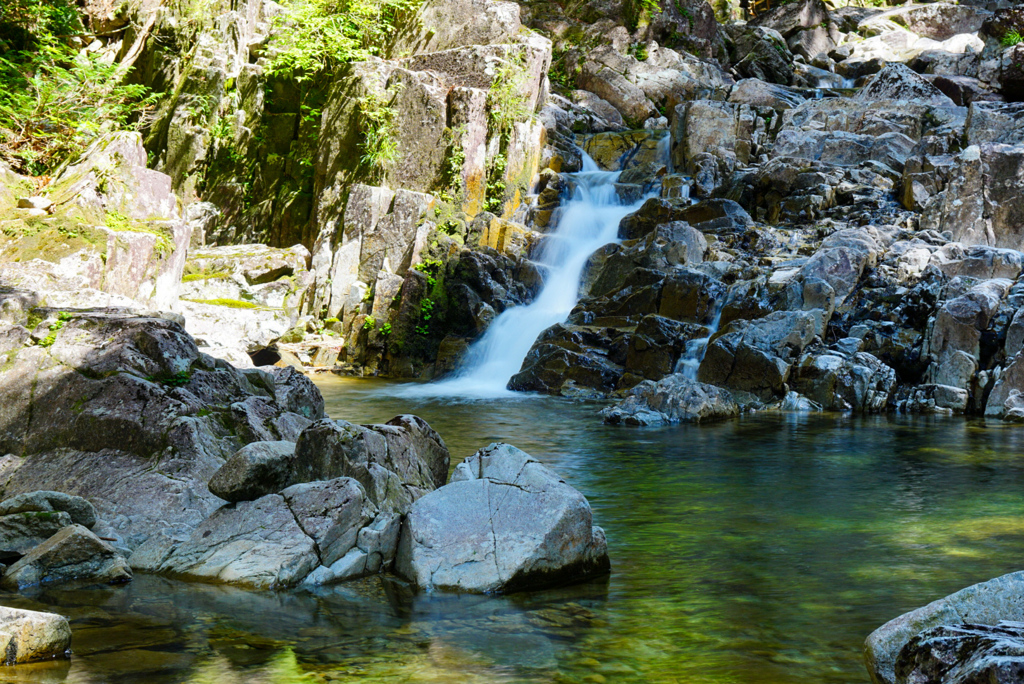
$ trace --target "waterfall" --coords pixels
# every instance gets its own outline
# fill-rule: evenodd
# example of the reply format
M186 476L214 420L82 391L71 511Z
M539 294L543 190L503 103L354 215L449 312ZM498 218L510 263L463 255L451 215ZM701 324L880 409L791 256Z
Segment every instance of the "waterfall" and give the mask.
M585 266L591 254L604 245L617 241L618 225L622 218L638 209L654 192L630 204L622 204L615 186L621 172L603 172L586 153L582 153L583 163L581 172L569 174L574 186L573 196L563 203L561 216L554 231L545 236L538 263L544 276L540 292L530 304L509 308L496 317L479 340L472 344L461 367L452 378L425 385L408 385L400 391L405 396L417 397L438 396L458 396L470 398L488 398L516 395L506 387L512 376L518 373L527 354L538 336L549 327L565 320L578 301L580 284Z
M702 362L711 338L717 331L720 325L721 316L724 302L724 297L722 302L715 302L715 313L707 328L707 336L693 339L688 341L684 352L678 360L674 369L674 373L680 373L690 380L696 380L700 364Z

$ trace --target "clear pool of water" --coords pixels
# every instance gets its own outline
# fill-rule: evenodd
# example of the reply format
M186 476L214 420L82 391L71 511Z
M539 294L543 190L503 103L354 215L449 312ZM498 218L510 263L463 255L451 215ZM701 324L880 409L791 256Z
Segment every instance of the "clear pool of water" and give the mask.
M398 583L376 577L314 592L259 593L138 575L127 587L51 588L20 596L0 595L2 604L60 612L72 618L75 656L66 662L0 670L2 682L218 682L570 682L804 684L867 682L861 654L863 638L884 621L966 585L1021 568L1024 543L1024 428L953 418L764 414L712 425L641 429L603 426L596 414L601 405L535 397L468 402L400 398L386 382L318 377L330 416L355 422L382 422L399 413L417 413L442 433L457 462L492 441L509 441L549 464L588 497L609 540L613 574L604 580L552 591L506 597L414 596Z

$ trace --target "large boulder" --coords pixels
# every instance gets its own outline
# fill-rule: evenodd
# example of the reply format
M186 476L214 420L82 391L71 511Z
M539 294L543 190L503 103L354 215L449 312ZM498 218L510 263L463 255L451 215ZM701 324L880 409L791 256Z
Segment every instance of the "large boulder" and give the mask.
M940 626L926 630L916 636L901 650L895 667L897 684L912 684L918 682L934 682L944 684L976 682L988 684L1015 684L1024 680L1024 622L1001 621L993 626L972 624Z
M648 380L637 385L628 391L625 399L615 405L600 411L604 422L608 424L636 425L643 426L682 423L701 423L733 417L739 414L739 407L727 390L690 379L681 374L672 374L656 382Z
M968 147L955 157L945 188L925 203L921 223L922 228L952 232L953 239L968 245L986 245L1020 250L1024 245L1024 210L1017 199L1024 184L1024 144L985 143Z
M577 581L608 572L609 565L604 531L593 525L590 507L584 496L564 482L558 475L522 451L506 444L492 444L459 465L449 484L415 502L403 526L395 570L423 589L491 593L538 589Z
M18 590L42 584L54 584L80 580L96 583L120 583L132 580L132 572L125 558L112 547L81 525L71 525L64 528L8 568L0 581L0 586L9 590Z
M736 320L725 326L709 345L698 372L698 380L704 383L751 393L763 401L784 396L792 365L799 358L804 349L815 337L815 316L809 312L797 311L776 312L756 321Z
M329 480L293 485L276 494L221 508L195 530L188 540L157 553L148 553L149 569L164 574L208 581L215 581L262 589L291 587L301 582L313 585L327 584L355 578L389 567L396 553L401 512L381 510L374 504L361 484L348 476Z
M1024 422L1024 355L1018 351L1005 368L998 369L995 374L995 382L987 398L984 412L986 417L997 418L1002 418L1019 422Z
M997 278L980 282L963 295L946 301L938 311L924 350L931 358L927 379L933 383L968 389L978 369L981 356L981 338L1013 283L1007 279Z
M271 589L291 586L301 581L318 565L317 547L313 539L304 533L284 498L277 493L249 502L243 502L219 509L197 527L186 540L155 552L148 549L145 558L137 551L131 562L143 569L173 576L209 581L216 581L263 589Z
M754 79L747 79L740 82L732 93L738 98L748 93L748 99L755 99L752 103L736 103L731 95L728 102L701 100L685 102L675 107L670 128L672 139L672 161L676 168L693 173L702 155L708 154L744 165L756 160L761 151L769 145L781 119L772 107L778 95L757 96L749 92L751 88L748 84L758 84L762 90L774 88L776 92L786 92L784 87L765 83Z
M208 485L211 493L229 502L249 501L283 490L290 482L295 452L295 443L287 441L268 441L264 442L254 442L245 446L229 458L210 480Z
M859 352L849 356L837 353L809 355L793 368L790 385L796 391L828 410L863 412L880 412L885 410L896 384L896 372L871 354Z
M291 482L300 483L344 477L352 477L361 483L374 503L386 510L404 512L411 503L426 493L444 484L447 478L450 455L441 437L423 420L415 416L403 415L394 418L383 425L356 425L343 421L323 420L313 424L303 432L296 445Z
M262 588L290 587L302 582L315 585L346 580L388 567L395 554L400 520L415 500L446 482L450 457L442 439L422 419L403 414L382 425L359 425L325 419L313 423L303 431L294 445L286 442L256 442L238 451L211 480L211 490L237 502L217 510L182 539L156 537L132 554L133 566L162 574Z
M65 512L26 512L0 516L0 562L9 563L18 559L65 527L72 524L71 517Z
M4 655L0 665L10 665L69 657L72 634L66 618L56 614L25 610L0 606L0 650Z
M874 684L896 684L895 670L897 659L902 649L917 635L926 630L943 625L980 624L992 625L1004 620L1015 621L1024 620L1024 572L1015 572L981 583L966 588L892 620L877 629L868 636L865 643L865 660L868 671Z
M955 107L952 100L924 78L903 64L894 63L887 66L872 78L854 97L854 101L866 103L882 100L891 100L900 101L907 100L941 106Z
M10 454L0 459L0 495L8 498L41 490L58 491L88 499L104 522L101 535L115 539L114 545L127 554L154 536L180 541L224 502L207 489L207 482L227 459L249 442L296 439L304 426L324 416L322 398L309 380L289 369L241 370L202 354L177 321L100 311L80 311L59 317L44 310L38 333L13 324L4 327L18 343L6 347L4 371L0 372L0 390L7 399L0 408L0 453Z

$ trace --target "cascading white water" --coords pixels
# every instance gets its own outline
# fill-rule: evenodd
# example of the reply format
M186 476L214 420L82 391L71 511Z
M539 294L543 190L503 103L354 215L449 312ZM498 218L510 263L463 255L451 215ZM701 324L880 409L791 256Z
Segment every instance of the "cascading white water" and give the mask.
M697 374L711 338L718 331L724 302L716 302L715 315L707 327L707 336L693 339L688 341L684 352L677 362L674 369L674 373L680 373L690 380L697 380Z
M583 270L590 255L604 245L616 241L618 226L622 218L638 209L651 195L647 195L630 204L621 203L615 186L621 172L603 172L590 157L584 153L582 172L572 174L575 190L573 196L563 204L562 213L555 231L547 235L539 262L544 275L543 287L531 304L508 309L495 318L482 337L472 345L461 368L452 378L431 384L406 386L400 391L405 397L458 396L470 398L491 398L515 394L506 388L509 381L520 369L527 354L540 333L552 325L564 321L577 302Z

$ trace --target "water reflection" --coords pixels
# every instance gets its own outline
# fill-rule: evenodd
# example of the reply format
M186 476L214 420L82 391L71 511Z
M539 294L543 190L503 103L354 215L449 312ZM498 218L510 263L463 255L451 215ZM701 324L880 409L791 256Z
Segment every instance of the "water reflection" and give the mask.
M605 428L596 417L599 405L544 398L510 402L409 401L383 395L377 382L320 378L331 416L359 422L382 422L401 412L417 412L441 432L458 460L492 441L509 441L546 461L588 496L609 539L614 573L606 581L550 592L501 598L412 595L399 583L374 579L310 593L261 593L140 576L125 588L47 589L31 596L0 596L2 603L60 611L72 618L76 656L69 662L2 672L12 682L507 682L671 682L805 684L866 682L860 655L864 635L891 617L969 584L1015 570L1024 534L1020 495L1024 481L1024 432L1018 427L941 418L762 415L714 425L660 429Z

